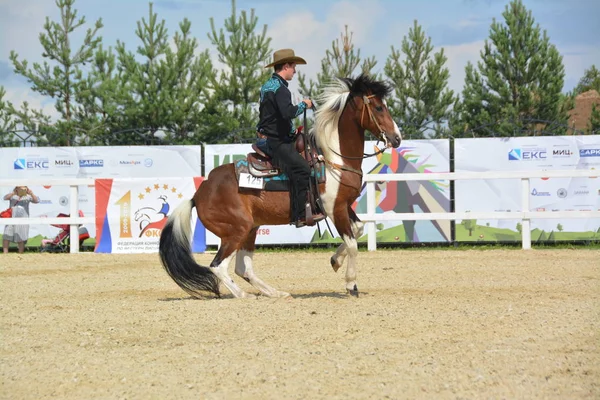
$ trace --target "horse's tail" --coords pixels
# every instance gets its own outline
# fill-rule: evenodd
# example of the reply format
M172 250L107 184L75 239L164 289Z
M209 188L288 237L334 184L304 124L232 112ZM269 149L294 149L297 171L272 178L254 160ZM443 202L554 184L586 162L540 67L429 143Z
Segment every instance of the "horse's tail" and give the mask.
M168 219L166 224L161 233L159 247L159 253L161 261L168 275L185 291L193 297L200 297L200 291L208 291L220 296L219 285L219 280L213 273L209 267L201 266L196 263L191 251L190 238L192 230L191 225L191 212L194 205L194 200L185 201L176 208Z

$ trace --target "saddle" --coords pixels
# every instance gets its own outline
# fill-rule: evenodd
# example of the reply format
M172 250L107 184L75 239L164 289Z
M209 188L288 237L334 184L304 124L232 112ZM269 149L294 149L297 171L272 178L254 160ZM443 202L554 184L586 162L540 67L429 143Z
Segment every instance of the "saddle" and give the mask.
M314 135L305 135L303 132L303 127L298 127L295 142L295 148L308 164L311 170L309 189L307 193L306 225L312 226L320 220L325 218L320 198L318 187L319 184L325 183L325 173L324 162L316 142ZM260 178L267 178L279 176L284 172L281 169L273 165L271 156L267 154L255 143L251 145L254 152L247 153L247 158L248 172L253 176ZM264 137L259 133L259 137ZM312 218L314 214L316 218Z

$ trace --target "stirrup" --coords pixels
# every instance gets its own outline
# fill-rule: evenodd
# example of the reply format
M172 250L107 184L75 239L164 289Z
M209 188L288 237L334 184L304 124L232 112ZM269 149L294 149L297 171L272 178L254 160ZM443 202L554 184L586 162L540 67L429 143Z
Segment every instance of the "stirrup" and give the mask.
M296 221L296 227L311 226L313 226L318 222L326 218L325 214L319 213L313 214L312 211L311 207L309 203L306 203L305 208L305 216L307 216L303 219L300 219Z

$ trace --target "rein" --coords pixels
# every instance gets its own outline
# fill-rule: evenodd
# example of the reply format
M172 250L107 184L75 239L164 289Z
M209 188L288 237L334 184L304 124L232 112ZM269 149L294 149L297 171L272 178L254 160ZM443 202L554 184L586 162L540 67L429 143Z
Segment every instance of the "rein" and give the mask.
M376 96L374 95L367 96L365 94L363 97L363 106L361 114L361 127L363 124L364 114L366 110L369 117L379 130L380 135L384 138L384 142L385 142L387 146L387 140L385 137L385 131L381 127L376 118L375 118L371 109L369 106L371 97L372 98ZM386 148L382 149L370 154L363 154L363 156L359 157L344 156L344 155L338 153L330 147L328 148L335 154L343 158L353 160L361 160L376 156L384 152L385 152ZM349 169L353 172L357 171L351 168Z

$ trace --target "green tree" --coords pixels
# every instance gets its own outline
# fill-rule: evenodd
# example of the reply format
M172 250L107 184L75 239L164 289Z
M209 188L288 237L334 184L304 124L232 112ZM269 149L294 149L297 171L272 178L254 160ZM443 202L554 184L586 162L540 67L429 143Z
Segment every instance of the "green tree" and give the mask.
M56 4L60 11L61 17L59 22L52 21L47 17L44 26L44 32L40 34L39 38L44 50L42 56L47 60L42 64L34 63L33 68L29 70L27 60L20 61L18 55L15 51L11 51L10 57L16 73L25 77L32 83L32 90L56 99L56 108L62 117L56 124L56 130L46 132L46 139L53 145L72 145L76 135L76 127L74 121L74 117L80 106L75 100L83 78L82 66L91 61L95 50L102 40L97 34L98 30L103 27L101 19L97 20L93 28L87 30L83 38L83 43L77 48L73 47L73 38L75 30L85 24L85 17L78 18L77 10L73 8L75 0L56 0ZM24 115L25 118L36 118L36 115Z
M112 145L116 144L111 133L123 129L122 104L126 95L123 82L118 72L118 67L115 54L112 48L106 50L100 45L95 53L94 57L90 63L90 72L82 82L78 93L77 100L82 106L77 114L80 129L85 133L85 145Z
M562 224L558 223L560 224L557 224L557 230L560 232L562 232L564 228L563 228Z
M165 63L166 68L165 85L171 89L166 106L171 110L164 125L168 132L173 135L174 142L182 144L194 142L194 138L189 134L198 130L201 120L200 113L209 96L210 83L214 75L213 68L208 49L198 52L198 41L192 37L190 32L191 24L189 20L185 19L179 24L180 30L174 37L174 51L171 47L167 48Z
M4 100L4 96L6 95L6 91L3 86L0 86L0 132L5 133L9 131L14 130L16 126L16 122L14 120L11 112L12 108L12 104L9 102Z
M476 225L476 220L474 219L463 219L461 222L461 223L465 228L465 229L469 231L469 236L472 236L472 231L475 229ZM467 211L465 212L469 212L471 211Z
M355 71L359 68L359 72L371 74L377 62L374 56L362 60L360 53L360 49L356 49L352 41L353 32L348 32L348 27L346 24L345 31L341 33L339 38L332 41L331 48L326 51L326 55L321 62L321 70L317 75L316 80L310 79L307 81L306 75L298 71L298 79L300 92L303 97L316 97L322 91L323 87L331 82L336 77L352 77L359 74Z
M469 236L472 236L472 233L476 226L476 220L470 219L468 220L464 220L463 222L465 229L467 229L469 232Z
M600 104L594 104L592 107L592 112L590 118L589 124L588 125L589 133L592 134L600 134Z
M210 18L211 32L207 35L211 42L216 47L219 62L223 64L224 68L214 76L212 86L213 92L210 99L213 110L218 110L222 117L218 128L205 132L205 141L227 141L233 139L254 138L256 134L255 127L258 120L258 104L260 96L260 88L273 72L264 68L268 61L271 50L270 46L271 38L267 36L267 25L263 25L262 31L257 32L258 19L253 8L248 13L244 10L237 14L236 1L232 0L232 11L230 15L224 22L224 27L217 30L215 25L214 18ZM222 132L222 128L234 126L239 130L228 138L226 132ZM213 118L219 114L212 113Z
M0 86L0 146L5 147L13 146L17 144L17 139L14 134L17 124L14 118L13 113L13 107L11 103L4 100L4 96L7 94L3 86Z
M166 67L161 60L165 57L169 45L167 28L164 20L158 22L158 16L153 11L153 4L149 3L148 19L143 18L137 24L136 35L142 43L137 49L135 54L127 50L125 44L118 39L116 48L119 72L122 78L122 82L127 94L122 100L121 109L123 110L124 128L138 128L143 134L142 138L137 137L138 132L133 132L127 135L121 135L121 140L133 141L142 139L147 142L152 140L157 132L162 128L169 113L167 106L170 88L165 86ZM136 61L136 53L140 61Z
M522 225L520 222L516 224L516 229L521 235L522 231Z
M462 94L462 101L457 108L458 116L453 121L454 136L462 136L471 129L488 124L488 129L475 132L480 136L489 136L491 131L496 136L522 135L532 132L551 134L562 134L564 129L547 130L548 124L540 122L531 123L531 119L566 122L568 116L561 103L563 99L562 91L565 73L562 58L555 46L551 44L548 35L535 22L531 12L526 9L521 0L512 0L503 12L504 24L494 20L491 25L489 40L485 41L484 49L480 53L481 59L476 68L469 62L466 67L465 85Z
M421 139L426 136L443 137L446 130L445 123L450 117L451 107L455 100L453 91L448 89L449 72L445 65L447 59L442 48L438 53L432 54L433 48L430 37L426 37L424 30L415 19L414 24L402 41L400 49L391 48L392 52L388 57L384 70L388 78L395 84L395 96L387 102L393 116L397 118L398 122L407 138Z
M583 76L574 90L575 95L586 92L590 90L595 90L600 94L600 71L594 64L590 68L585 70Z
M24 102L18 110L11 103L4 103L6 115L7 128L12 128L13 132L7 132L0 134L0 142L4 146L15 146L19 145L25 141L31 142L35 142L36 146L42 146L53 145L61 142L61 137L56 128L52 123L50 116L44 114L42 110L38 110L30 108L28 102Z

